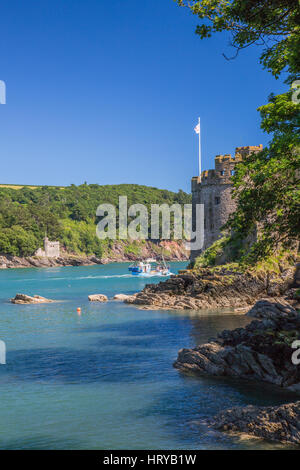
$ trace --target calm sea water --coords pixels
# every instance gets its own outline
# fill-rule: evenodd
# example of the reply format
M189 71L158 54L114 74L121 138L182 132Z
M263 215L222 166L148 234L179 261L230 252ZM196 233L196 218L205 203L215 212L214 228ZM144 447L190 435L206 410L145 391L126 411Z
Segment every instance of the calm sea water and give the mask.
M215 336L218 331L245 325L247 321L244 316L215 312L181 313L174 311L143 311L120 302L88 303L88 294L103 293L111 297L118 293L134 293L151 280L134 278L127 274L127 264L112 264L102 266L42 269L0 270L0 338L7 344L7 365L0 365L0 449L179 449L270 448L275 446L255 440L242 440L211 431L198 423L203 419L231 406L251 404L272 404L286 402L292 398L268 387L217 378L190 377L183 375L171 366L181 347L192 347ZM61 301L55 304L27 306L9 304L8 299L18 293L37 294ZM172 272L184 267L184 263L172 263ZM76 308L81 306L82 314L78 316ZM151 282L159 282L159 278L152 278Z

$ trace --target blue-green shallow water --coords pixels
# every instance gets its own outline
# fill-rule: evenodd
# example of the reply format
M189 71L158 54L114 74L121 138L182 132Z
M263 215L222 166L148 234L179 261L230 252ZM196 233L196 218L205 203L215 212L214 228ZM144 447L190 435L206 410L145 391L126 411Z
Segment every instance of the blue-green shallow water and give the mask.
M0 272L0 338L7 344L7 365L0 365L0 449L177 449L272 448L272 444L244 440L209 431L197 423L202 419L230 406L250 404L274 404L290 400L291 396L267 387L227 380L184 376L171 366L180 348L194 346L207 340L221 330L245 325L247 321L243 316L213 312L200 314L159 311L143 311L120 302L88 303L87 295L101 292L111 297L117 293L134 293L150 282L159 282L160 278L144 279L128 276L126 264L112 264L103 266L39 269L5 270ZM18 292L43 295L62 302L51 304L27 306L9 304L8 300ZM185 263L172 263L172 272L183 267ZM78 316L76 308L81 307L82 315Z

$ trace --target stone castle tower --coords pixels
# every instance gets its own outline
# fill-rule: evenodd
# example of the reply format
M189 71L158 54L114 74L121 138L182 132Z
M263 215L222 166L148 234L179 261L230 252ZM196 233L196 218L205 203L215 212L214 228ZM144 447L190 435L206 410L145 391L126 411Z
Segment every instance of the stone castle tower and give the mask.
M48 237L46 235L43 241L44 247L44 251L40 248L36 251L35 256L43 257L56 258L60 256L60 243L57 241L49 241Z
M191 182L192 198L193 208L197 204L204 204L204 245L202 249L191 251L191 260L193 260L203 251L221 236L221 228L227 221L230 214L235 210L236 204L231 195L232 189L231 177L234 173L235 165L248 155L252 153L256 153L261 152L263 145L256 146L236 147L234 159L230 154L226 155L217 155L215 158L215 169L203 171L201 177L193 177Z

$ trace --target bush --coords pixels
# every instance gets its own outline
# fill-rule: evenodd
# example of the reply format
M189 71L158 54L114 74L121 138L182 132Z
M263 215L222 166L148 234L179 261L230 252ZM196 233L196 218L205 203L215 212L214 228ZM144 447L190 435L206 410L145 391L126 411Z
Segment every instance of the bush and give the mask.
M33 255L38 247L38 241L33 233L25 231L22 227L18 226L13 226L13 227L1 230L0 235L0 252L6 254L8 253L15 256L28 256Z

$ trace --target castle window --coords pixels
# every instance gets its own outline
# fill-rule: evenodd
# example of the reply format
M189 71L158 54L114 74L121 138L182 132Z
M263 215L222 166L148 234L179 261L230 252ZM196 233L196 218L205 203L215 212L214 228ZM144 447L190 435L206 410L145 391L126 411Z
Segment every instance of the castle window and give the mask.
M230 174L231 172L231 176L233 176L235 174L235 170L231 170Z
M216 205L220 204L221 200L220 201L220 197L215 197L215 205Z
M224 176L225 172L223 169L221 172L220 170L220 175L223 176Z

